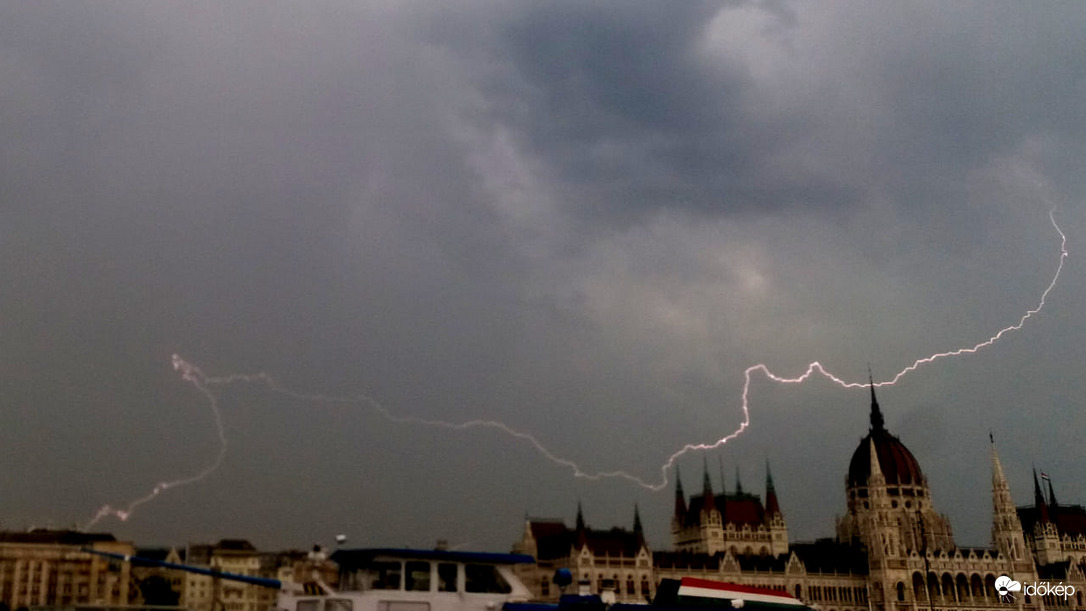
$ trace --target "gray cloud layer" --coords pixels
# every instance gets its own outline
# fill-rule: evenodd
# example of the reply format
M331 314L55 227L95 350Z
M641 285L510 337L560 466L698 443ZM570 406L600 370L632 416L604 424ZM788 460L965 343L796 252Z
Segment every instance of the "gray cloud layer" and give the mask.
M995 429L1018 502L1028 502L1028 464L1047 466L1062 500L1086 499L1080 480L1082 323L1076 304L1084 292L1077 245L1086 228L1083 215L1085 11L1075 5L972 4L875 7L852 3L460 3L454 7L329 2L319 4L0 4L0 266L2 315L0 525L82 523L100 506L139 497L161 480L198 472L217 452L214 427L203 398L168 367L175 351L212 374L265 371L292 389L375 398L396 414L450 420L500 418L591 470L627 469L651 479L666 456L687 441L710 441L738 426L742 370L757 361L792 376L813 360L860 380L869 361L881 378L930 353L980 342L1033 306L1057 264L1058 242L1046 216L1053 205L1073 254L1047 309L1022 332L977 356L923 369L882 395L889 425L916 453L963 543L985 543L988 530L987 431ZM638 501L656 547L667 546L668 498L621 482L583 483L518 441L487 431L453 433L389 423L361 408L288 400L247 384L220 389L230 450L224 467L204 484L168 492L128 522L100 526L146 542L247 535L266 545L302 544L346 530L357 543L429 544L434 537L499 550L516 537L523 513L570 516L579 497L596 526L628 521ZM866 429L866 397L822 382L782 388L757 380L750 432L718 453L754 487L769 456L794 536L829 536L849 455ZM700 475L700 455L681 461L688 480Z

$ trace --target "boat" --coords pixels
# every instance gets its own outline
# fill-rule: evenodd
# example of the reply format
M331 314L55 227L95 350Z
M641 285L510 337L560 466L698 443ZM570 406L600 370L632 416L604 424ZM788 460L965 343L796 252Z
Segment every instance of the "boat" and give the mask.
M385 548L339 549L330 558L339 565L339 590L334 590L315 577L313 582L301 583L224 572L211 568L199 567L134 556L128 556L85 548L85 552L139 565L153 566L211 576L218 579L245 583L279 590L274 611L495 611L507 603L528 601L532 594L512 571L513 565L535 562L531 555L459 551Z
M783 591L690 577L679 579L662 579L656 590L656 595L649 604L625 603L608 604L607 596L588 594L586 585L581 594L563 594L557 604L524 603L512 602L504 604L503 611L711 611L715 609L724 609L750 611L811 611L810 607Z

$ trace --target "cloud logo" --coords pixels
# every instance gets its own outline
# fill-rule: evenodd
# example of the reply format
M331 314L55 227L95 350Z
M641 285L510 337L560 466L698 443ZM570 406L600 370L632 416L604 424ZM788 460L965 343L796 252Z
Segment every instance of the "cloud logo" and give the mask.
M1014 599L1012 592L1016 592L1021 591L1022 587L1020 582L1012 580L1009 576L1003 575L996 579L994 585L996 590L1002 600L1008 600L1013 601Z

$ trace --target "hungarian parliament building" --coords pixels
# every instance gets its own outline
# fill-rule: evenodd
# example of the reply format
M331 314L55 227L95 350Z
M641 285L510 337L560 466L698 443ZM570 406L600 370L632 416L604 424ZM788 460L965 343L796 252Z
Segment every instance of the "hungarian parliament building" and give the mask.
M1083 609L1086 584L1086 508L1058 503L1049 480L1044 487L1034 474L1034 504L1016 507L993 442L991 452L993 518L991 547L972 548L955 545L949 520L935 510L927 480L914 456L887 428L872 386L869 432L853 453L846 476L847 513L836 521L836 537L809 543L789 543L788 530L767 465L765 497L743 491L737 477L735 491L715 493L706 468L700 492L687 497L677 475L671 530L673 551L651 551L646 544L636 507L632 529L597 530L586 527L580 508L573 528L558 520L527 519L521 540L514 544L514 551L534 556L536 565L522 565L520 577L540 600L557 600L560 593L552 581L555 570L564 568L594 592L612 594L619 601L643 601L652 597L661 578L696 577L775 589L789 594L820 611L925 611L1019 609ZM1023 589L1000 597L995 580L1005 575L1022 584Z

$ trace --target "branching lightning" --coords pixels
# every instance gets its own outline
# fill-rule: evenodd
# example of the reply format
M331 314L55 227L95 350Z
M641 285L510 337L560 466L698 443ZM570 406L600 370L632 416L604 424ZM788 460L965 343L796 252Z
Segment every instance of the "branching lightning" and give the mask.
M1053 211L1049 213L1050 222L1060 238L1060 253L1058 265L1049 284L1043 292L1037 306L1023 314L1017 322L1000 330L989 338L972 346L937 353L918 359L895 374L891 379L878 382L849 382L830 372L818 361L811 362L800 376L789 378L774 373L762 362L745 369L741 401L743 420L734 431L712 442L687 444L670 455L660 467L660 480L654 483L624 471L585 471L576 462L553 453L533 435L515 429L499 421L477 419L459 423L408 416L397 416L377 401L365 395L343 396L304 393L280 386L272 377L265 373L212 377L175 354L172 359L174 369L180 372L184 380L190 382L207 398L217 426L220 446L216 459L199 473L185 478L159 483L148 494L131 502L122 510L107 505L101 508L86 527L90 527L107 517L112 516L124 521L131 517L136 508L151 501L167 490L200 482L216 471L222 463L228 447L217 399L210 387L240 383L261 384L273 392L304 401L361 405L371 409L388 422L446 428L450 430L493 429L529 444L548 460L571 471L574 477L587 480L624 479L652 491L660 491L669 484L668 472L680 457L691 452L712 450L720 447L742 434L750 425L749 396L753 373L759 372L770 381L782 384L802 384L816 373L844 388L862 388L894 385L905 376L923 366L941 359L975 353L994 344L1008 333L1021 329L1027 321L1042 310L1051 291L1055 288L1068 255L1065 235L1056 222Z
M106 517L112 516L126 522L138 507L152 501L162 493L170 489L197 483L208 477L220 467L226 455L228 443L217 398L207 387L208 378L196 367L186 362L176 355L173 355L172 363L175 371L181 371L182 379L191 383L205 396L213 414L219 440L219 450L213 462L195 475L156 484L149 493L128 503L122 510L108 505L103 506L87 524L83 526L83 530L89 529Z

